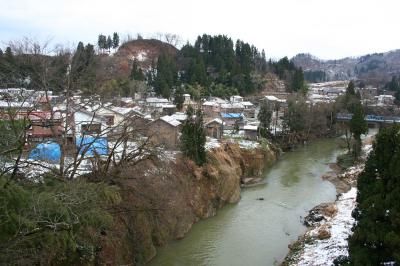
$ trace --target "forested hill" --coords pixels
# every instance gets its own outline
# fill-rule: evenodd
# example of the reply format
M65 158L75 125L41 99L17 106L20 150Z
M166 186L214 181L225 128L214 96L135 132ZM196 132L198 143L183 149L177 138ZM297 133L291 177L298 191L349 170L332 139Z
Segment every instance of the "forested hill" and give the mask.
M392 77L400 74L400 50L395 50L391 52L370 54L359 57L351 57L335 60L321 60L309 54L299 54L292 58L292 60L297 67L302 67L304 70L306 79L312 82L335 80L343 80L356 79L363 80L371 84L383 84L389 81Z
M55 91L63 91L67 85L74 90L89 94L97 93L106 95L110 98L114 96L132 96L134 92L154 90L156 94L167 98L172 96L177 88L183 88L195 98L202 96L214 96L227 97L234 94L249 95L264 89L266 85L268 75L274 74L284 82L288 91L297 91L306 89L302 70L298 68L286 57L276 62L266 60L266 54L264 50L258 50L255 46L240 40L235 41L224 35L211 36L206 34L199 36L194 43L187 43L180 50L168 43L157 40L140 38L128 41L119 46L119 37L115 32L112 40L110 36L99 35L98 45L79 43L75 51L61 50L55 54L43 56L43 51L38 49L33 52L25 47L18 47L18 43L12 47L3 47L3 51L0 50L0 87L25 87L37 89L49 88ZM50 74L44 83L43 73ZM65 78L68 73L70 79ZM71 70L67 71L70 64Z

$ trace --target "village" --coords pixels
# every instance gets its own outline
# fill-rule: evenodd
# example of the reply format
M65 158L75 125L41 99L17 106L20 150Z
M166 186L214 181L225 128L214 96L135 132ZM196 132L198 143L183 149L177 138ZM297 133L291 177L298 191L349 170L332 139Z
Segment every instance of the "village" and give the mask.
M152 148L172 153L180 152L180 138L182 126L187 118L185 112L190 105L193 109L201 108L204 118L204 128L207 136L206 149L220 146L223 142L237 142L243 147L256 147L260 138L258 114L262 104L266 104L272 113L269 130L271 135L277 137L281 134L285 126L283 120L284 115L288 108L287 100L290 94L285 92L283 85L282 88L257 97L244 98L238 95L231 96L229 100L216 97L211 97L203 99L199 102L192 100L190 94L183 94L184 101L182 109L178 111L176 105L169 99L154 97L143 97L140 93L136 93L134 97L119 97L107 102L101 102L99 95L88 97L77 95L66 97L62 95L56 95L51 91L30 90L21 88L9 88L0 90L0 113L3 121L11 120L16 121L21 120L28 121L24 146L24 156L31 161L42 161L58 164L63 153L72 155L78 150L81 158L89 158L95 156L108 156L111 150L116 153L121 152L116 157L120 159L122 153L129 145L123 148L118 141L128 133L134 132L135 137L127 141L133 150L138 149L137 140L146 140L146 145L152 143ZM306 102L309 106L322 105L333 103L338 96L345 94L348 82L339 81L311 84L307 96ZM357 88L364 106L375 107L395 108L393 95L389 94L378 95L378 88ZM58 143L62 140L67 149L62 152ZM91 171L91 166L86 165L83 172Z

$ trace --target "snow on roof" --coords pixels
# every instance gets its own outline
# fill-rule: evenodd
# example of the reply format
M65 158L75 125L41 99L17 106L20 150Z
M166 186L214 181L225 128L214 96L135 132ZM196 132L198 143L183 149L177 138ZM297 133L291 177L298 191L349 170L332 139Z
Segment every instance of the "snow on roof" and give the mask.
M169 101L168 99L162 98L158 98L152 97L150 98L146 98L146 102L149 103L168 103Z
M206 106L215 106L216 107L220 105L216 102L212 101L207 101L205 102L201 105Z
M271 95L268 95L264 97L269 101L275 101L283 103L287 101L284 99L280 99L276 97Z
M177 112L169 116L171 117L171 118L176 120L179 121L185 121L187 119L187 115L185 113L179 112Z
M7 107L14 108L28 108L33 106L30 103L26 102L12 102L4 101L0 101L0 108L9 108Z
M214 119L206 123L206 125L210 124L214 122L219 124L223 124L223 121L219 118L214 118Z
M244 106L253 106L253 104L249 101L244 101L240 103Z
M164 104L160 107L165 108L174 108L177 106L173 104Z
M235 103L229 103L221 104L221 108L227 109L234 108L244 108L243 104L238 102L233 102Z
M245 125L244 127L244 131L245 130L257 131L258 127L253 125Z
M280 100L276 97L271 95L269 95L265 96L266 99L270 101L276 101Z
M190 97L190 94L183 94L184 97Z
M177 120L170 116L166 115L167 116L160 117L160 119L175 127L179 126L181 123Z

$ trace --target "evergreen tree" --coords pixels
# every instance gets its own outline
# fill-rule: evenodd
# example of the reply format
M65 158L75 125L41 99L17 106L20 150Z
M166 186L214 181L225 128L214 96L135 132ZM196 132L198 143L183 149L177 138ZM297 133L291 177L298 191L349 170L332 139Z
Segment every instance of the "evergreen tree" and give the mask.
M0 57L2 57L3 56L3 52L1 48L0 50Z
M169 98L171 95L171 91L173 87L177 84L177 79L178 77L176 67L171 57L165 54L161 54L158 59L157 63L156 72L156 76L154 80L154 88L157 95L161 95L162 97Z
M203 165L206 161L206 152L205 148L206 138L203 121L203 115L201 109L197 109L195 117L193 107L189 106L186 112L187 118L183 125L182 129L181 142L181 149L184 155L198 164L196 165Z
M346 94L349 95L355 96L356 95L354 82L352 81L350 81L346 89Z
M120 42L119 37L119 36L117 32L114 32L113 35L112 44L112 48L115 49L119 46L119 40Z
M368 126L365 120L363 108L360 102L354 106L354 112L352 117L350 121L350 131L352 134L355 141L353 147L353 154L355 160L360 155L361 149L361 134L364 134L368 132Z
M176 90L175 89L174 98L174 103L176 106L177 110L179 110L179 111L183 108L184 98L184 90L182 86L178 86Z
M113 43L113 42L110 36L111 35L109 35L106 40L106 48L108 51L109 53L110 51L111 47L112 49Z
M353 235L349 238L350 265L396 265L400 263L400 163L400 128L398 124L392 127L381 129L377 136L371 152L366 163L364 171L359 175L357 183L358 192L357 197L357 206L353 213L354 217L357 221Z
M138 60L136 59L134 59L131 71L131 79L134 80L142 81L145 80L145 77L140 67L139 68Z
M94 46L88 43L85 48L82 42L79 42L76 51L73 56L71 66L71 79L74 89L80 89L84 90L89 93L94 89L95 85L95 55Z
M98 47L103 50L106 49L107 49L107 37L104 35L100 34L98 37Z
M268 135L270 127L270 125L272 117L272 112L267 103L263 103L260 108L260 110L257 116L257 117L260 122L259 129L259 133L262 137L266 138Z

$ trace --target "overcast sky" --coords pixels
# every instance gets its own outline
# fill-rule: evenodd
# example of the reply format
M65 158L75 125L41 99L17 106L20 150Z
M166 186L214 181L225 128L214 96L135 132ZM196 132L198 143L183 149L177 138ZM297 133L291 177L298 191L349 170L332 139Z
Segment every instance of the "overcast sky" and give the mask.
M157 32L176 33L184 40L193 42L197 35L205 33L212 34L225 34L235 39L239 38L265 50L268 57L279 58L286 55L290 57L302 52L310 53L324 59L330 59L361 55L369 53L386 51L400 48L400 21L398 15L400 8L400 0L238 0L203 0L199 1L181 0L55 0L0 0L0 40L3 44L8 41L26 36L44 40L52 37L53 43L64 43L75 44L80 41L96 43L98 34L111 34L116 31L121 35L141 33L145 38Z

